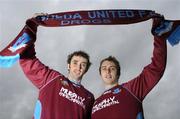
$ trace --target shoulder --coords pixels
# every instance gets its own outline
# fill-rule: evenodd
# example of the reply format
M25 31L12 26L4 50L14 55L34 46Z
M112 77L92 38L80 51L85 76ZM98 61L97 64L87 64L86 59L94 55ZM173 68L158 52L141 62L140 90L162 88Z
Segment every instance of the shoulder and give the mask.
M83 89L87 96L93 98L94 100L94 96L92 92L91 92L87 89L82 86Z

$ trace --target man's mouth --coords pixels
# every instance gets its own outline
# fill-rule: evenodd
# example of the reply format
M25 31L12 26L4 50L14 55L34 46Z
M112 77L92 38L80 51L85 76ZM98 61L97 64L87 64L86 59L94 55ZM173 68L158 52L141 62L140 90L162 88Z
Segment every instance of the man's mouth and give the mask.
M75 71L75 74L80 75L81 73L81 71Z
M113 77L109 75L108 75L104 78L111 79Z

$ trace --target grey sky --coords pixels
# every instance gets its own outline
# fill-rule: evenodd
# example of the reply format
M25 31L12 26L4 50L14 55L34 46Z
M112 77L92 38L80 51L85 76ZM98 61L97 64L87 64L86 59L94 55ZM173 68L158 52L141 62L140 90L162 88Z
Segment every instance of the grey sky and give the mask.
M98 71L99 62L101 59L110 55L117 57L121 64L122 70L122 74L120 78L120 83L127 81L138 75L140 73L144 66L151 62L152 50L152 36L150 32L151 28L151 20L137 24L120 26L119 25L113 26L81 26L58 28L51 28L39 27L37 36L36 49L37 55L43 63L59 71L65 75L67 74L66 61L67 55L75 50L83 50L89 53L93 64L89 71L83 79L83 85L89 89L97 98L104 90ZM162 14L168 19L180 19L180 1L178 0L131 0L62 0L43 0L0 0L0 50L2 50L9 42L13 40L23 27L26 19L31 17L35 13L43 12L48 13L53 13L76 10L111 9L150 9ZM180 102L180 97L179 92L180 88L179 83L180 85L180 45L173 47L171 47L168 42L168 57L167 68L162 79L154 89L149 94L144 101L144 111L146 119L179 119L180 107L178 106ZM33 114L34 106L38 95L38 91L27 79L20 68L18 63L10 69L0 69L0 119L31 119Z

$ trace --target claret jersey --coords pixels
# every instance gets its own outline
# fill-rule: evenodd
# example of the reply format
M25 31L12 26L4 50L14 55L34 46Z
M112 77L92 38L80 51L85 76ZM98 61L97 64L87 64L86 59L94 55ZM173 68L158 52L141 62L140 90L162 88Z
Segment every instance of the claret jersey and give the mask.
M142 72L135 78L123 84L114 87L104 92L100 97L96 99L92 109L92 119L144 119L143 108L142 103L145 97L159 81L163 75L166 65L167 50L166 41L165 39L155 37L154 42L154 48L153 53L152 62L144 68Z
M22 58L20 61L21 66L24 72L28 78L39 90L39 95L34 113L33 119L90 119L91 117L91 110L93 105L94 99L94 97L92 93L85 89L82 85L78 85L72 82L57 71L51 69L43 64L34 56L33 57L27 58Z
M137 99L125 88L121 85L118 85L109 90L105 91L101 96L101 97L96 100L92 110L92 119L143 119L141 118L133 118L139 116L143 117L143 113L141 101ZM102 114L103 113L105 114Z

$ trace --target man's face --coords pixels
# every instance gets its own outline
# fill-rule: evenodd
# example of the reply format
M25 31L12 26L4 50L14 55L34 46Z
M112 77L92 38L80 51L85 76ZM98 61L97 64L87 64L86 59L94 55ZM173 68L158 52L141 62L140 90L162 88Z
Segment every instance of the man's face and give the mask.
M81 80L83 75L84 75L86 70L87 64L87 59L83 57L79 56L73 56L71 60L70 64L68 64L69 74L69 78L71 78L77 80Z
M117 70L116 65L112 62L107 60L103 62L100 69L101 71L101 76L106 86L107 85L112 85L118 82L117 75Z

